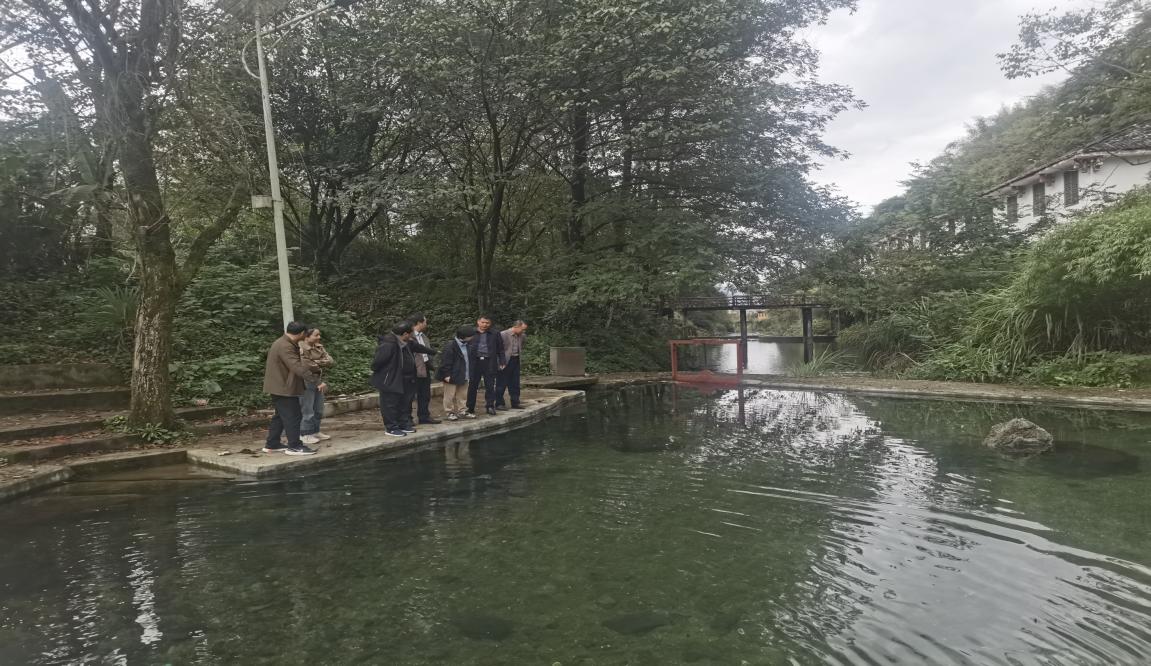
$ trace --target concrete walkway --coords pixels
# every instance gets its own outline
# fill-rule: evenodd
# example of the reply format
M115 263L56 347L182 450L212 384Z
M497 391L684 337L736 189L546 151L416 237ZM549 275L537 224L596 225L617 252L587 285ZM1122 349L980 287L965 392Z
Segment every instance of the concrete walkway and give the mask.
M234 475L258 478L305 473L364 457L402 451L441 442L473 440L530 425L556 415L563 407L584 403L584 392L541 389L528 389L523 392L523 410L503 411L494 416L480 414L476 419L417 426L417 433L400 438L384 435L374 396L360 396L329 403L336 415L325 418L322 428L334 438L315 447L320 452L311 456L289 456L281 453L265 454L261 452L265 431L262 427L202 437L185 446L146 448L96 455L79 455L30 464L0 464L0 502L76 479L132 469L190 463L199 467L225 471ZM435 418L444 417L440 400L432 400L432 411ZM260 419L260 427L268 421L265 417Z
M444 441L469 440L515 429L540 421L556 414L563 406L584 402L584 392L533 389L524 392L523 409L503 411L494 416L482 414L473 420L447 421L437 425L416 425L417 432L401 438L389 436L384 433L378 412L365 411L325 420L322 429L334 438L312 447L319 453L309 456L291 456L281 453L261 453L264 431L252 431L201 439L187 452L188 462L244 476L259 478L297 473L383 453L409 449ZM433 417L442 418L442 408L433 400Z

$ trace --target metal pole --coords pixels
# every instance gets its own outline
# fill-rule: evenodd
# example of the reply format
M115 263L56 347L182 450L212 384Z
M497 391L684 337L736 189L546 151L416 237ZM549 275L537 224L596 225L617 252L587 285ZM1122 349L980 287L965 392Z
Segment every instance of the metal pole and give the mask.
M276 246L282 314L284 326L294 320L286 237L283 216L283 206L278 169L278 164L271 110L269 87L259 14L255 15L256 41L259 78L261 90L266 144Z
M808 364L812 362L814 358L813 316L813 312L812 308L802 308L803 350L804 363Z
M739 310L740 324L740 339L739 346L742 353L741 362L741 370L747 368L748 346L748 328L747 311L744 307Z

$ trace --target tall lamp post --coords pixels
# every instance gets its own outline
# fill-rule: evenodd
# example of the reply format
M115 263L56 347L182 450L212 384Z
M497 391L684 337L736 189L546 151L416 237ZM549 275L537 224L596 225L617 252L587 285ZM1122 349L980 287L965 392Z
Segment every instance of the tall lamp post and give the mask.
M245 43L241 51L241 61L246 72L260 82L266 148L270 183L270 194L277 253L277 259L282 315L284 326L294 320L293 302L291 289L286 236L283 215L283 202L279 178L278 161L271 110L270 91L263 37L296 25L312 17L335 8L349 6L357 0L337 0L265 30L261 27L259 10L255 14L255 35ZM255 40L258 64L258 74L252 71L246 60L246 51Z

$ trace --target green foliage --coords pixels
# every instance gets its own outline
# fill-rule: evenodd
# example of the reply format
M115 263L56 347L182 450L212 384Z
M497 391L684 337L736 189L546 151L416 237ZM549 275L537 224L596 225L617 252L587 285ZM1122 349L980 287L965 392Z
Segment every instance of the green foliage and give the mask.
M815 355L810 363L797 362L789 365L786 369L786 375L793 377L819 377L849 367L847 350L834 350L830 348L826 348L819 353Z
M1151 193L1134 193L1113 207L1060 225L1018 256L1017 267L1002 287L982 293L939 293L878 318L846 329L839 340L874 368L906 372L915 377L969 381L1029 381L1061 385L1124 386L1147 380L1139 353L1151 349Z
M1116 387L1123 388L1151 383L1151 356L1124 354L1112 352L1093 352L1086 354L1060 357L1040 362L1027 369L1022 378L1024 382L1062 386Z
M133 426L129 424L127 417L120 415L107 418L103 423L104 430L121 434L137 436L147 443L156 446L168 446L178 444L191 438L193 434L186 430L176 430L150 423L139 426Z
M919 299L910 304L867 322L860 322L842 331L837 341L867 367L887 371L901 371L914 364L917 358L957 337L965 324L968 314L981 295L970 292L940 292Z
M117 353L126 347L131 338L133 325L135 321L138 298L137 289L133 286L114 285L96 287L88 298L85 306L80 312L81 323L93 334L114 344Z
M174 374L180 400L211 397L217 402L239 405L253 405L263 403L262 384L267 348L281 333L278 283L274 262L261 262L241 267L224 261L205 266L199 279L185 292L177 309ZM337 363L325 376L331 388L330 394L365 391L370 360L375 348L373 339L354 318L332 307L307 274L297 273L292 277L296 318L320 329L326 347Z

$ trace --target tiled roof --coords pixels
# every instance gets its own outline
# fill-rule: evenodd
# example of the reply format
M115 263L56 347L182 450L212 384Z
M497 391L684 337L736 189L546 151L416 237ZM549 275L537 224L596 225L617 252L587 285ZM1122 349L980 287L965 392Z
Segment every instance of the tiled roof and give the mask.
M1089 144L1078 150L1074 153L1093 152L1114 152L1147 149L1151 149L1151 122L1133 124L1113 134L1093 143Z
M1151 121L1131 124L1109 135L1071 151L1050 162L1017 175L988 190L984 194L991 194L1017 181L1033 176L1058 163L1081 155L1095 153L1114 153L1128 151L1151 150Z

